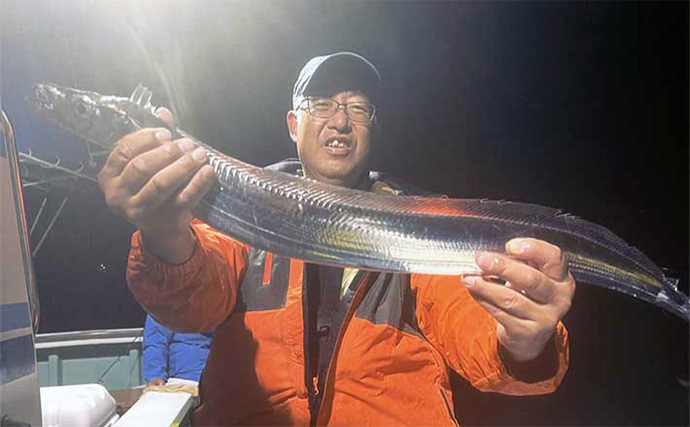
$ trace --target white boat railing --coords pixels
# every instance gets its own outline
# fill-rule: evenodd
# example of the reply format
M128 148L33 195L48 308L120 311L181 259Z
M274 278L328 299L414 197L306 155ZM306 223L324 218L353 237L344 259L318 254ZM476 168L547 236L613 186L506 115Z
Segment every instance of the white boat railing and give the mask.
M139 343L142 341L143 328L126 328L124 329L92 330L51 333L36 334L35 343L36 350L63 347L69 347L89 345Z
M39 381L42 386L50 386L95 383L104 385L108 390L121 390L143 385L142 370L142 328L129 328L128 329L94 330L36 334L36 351Z

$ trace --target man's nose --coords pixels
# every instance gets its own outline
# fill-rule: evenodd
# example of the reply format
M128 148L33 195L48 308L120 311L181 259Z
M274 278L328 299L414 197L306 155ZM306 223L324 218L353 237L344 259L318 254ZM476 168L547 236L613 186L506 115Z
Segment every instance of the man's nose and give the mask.
M346 131L350 129L351 123L346 111L346 106L340 105L338 109L334 115L330 120L330 124L332 127L341 131Z

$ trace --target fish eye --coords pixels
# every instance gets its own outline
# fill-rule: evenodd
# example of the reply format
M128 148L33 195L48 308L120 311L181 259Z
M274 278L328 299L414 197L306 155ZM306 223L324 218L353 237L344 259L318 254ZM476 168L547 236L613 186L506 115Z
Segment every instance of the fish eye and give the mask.
M83 116L87 114L88 113L88 109L82 104L80 103L76 105L76 111L79 115Z
M86 118L90 116L92 110L89 100L81 98L76 98L74 105L74 111L78 116Z

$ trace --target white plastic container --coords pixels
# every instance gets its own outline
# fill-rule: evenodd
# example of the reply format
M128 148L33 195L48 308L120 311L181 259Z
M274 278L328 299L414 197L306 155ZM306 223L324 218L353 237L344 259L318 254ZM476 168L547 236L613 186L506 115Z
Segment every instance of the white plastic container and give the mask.
M150 391L144 393L140 398L118 421L115 427L163 427L178 426L182 423L193 404L193 398L191 394L184 392L158 392Z
M40 387L43 427L111 427L118 418L115 400L101 384L85 384L77 385L46 387Z

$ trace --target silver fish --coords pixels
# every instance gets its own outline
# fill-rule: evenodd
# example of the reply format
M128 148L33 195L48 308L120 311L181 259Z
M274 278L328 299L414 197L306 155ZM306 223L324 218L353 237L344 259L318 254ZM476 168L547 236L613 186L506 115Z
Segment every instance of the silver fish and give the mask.
M254 166L225 155L174 126L171 131L175 137L187 137L208 151L208 160L218 176L218 185L208 193L194 213L196 217L231 236L252 246L284 256L313 262L383 271L455 275L481 273L473 258L478 251L504 252L504 244L513 237L535 237L559 246L576 281L600 286L630 295L656 305L690 321L690 303L687 296L677 289L677 280L666 277L660 268L640 251L628 245L608 229L554 209L537 205L502 201L470 200L384 195L333 186L312 180ZM44 83L36 85L27 100L41 114L82 138L104 148L111 148L118 139L128 133L144 127L170 127L155 116L151 91L139 85L129 98L111 96Z

